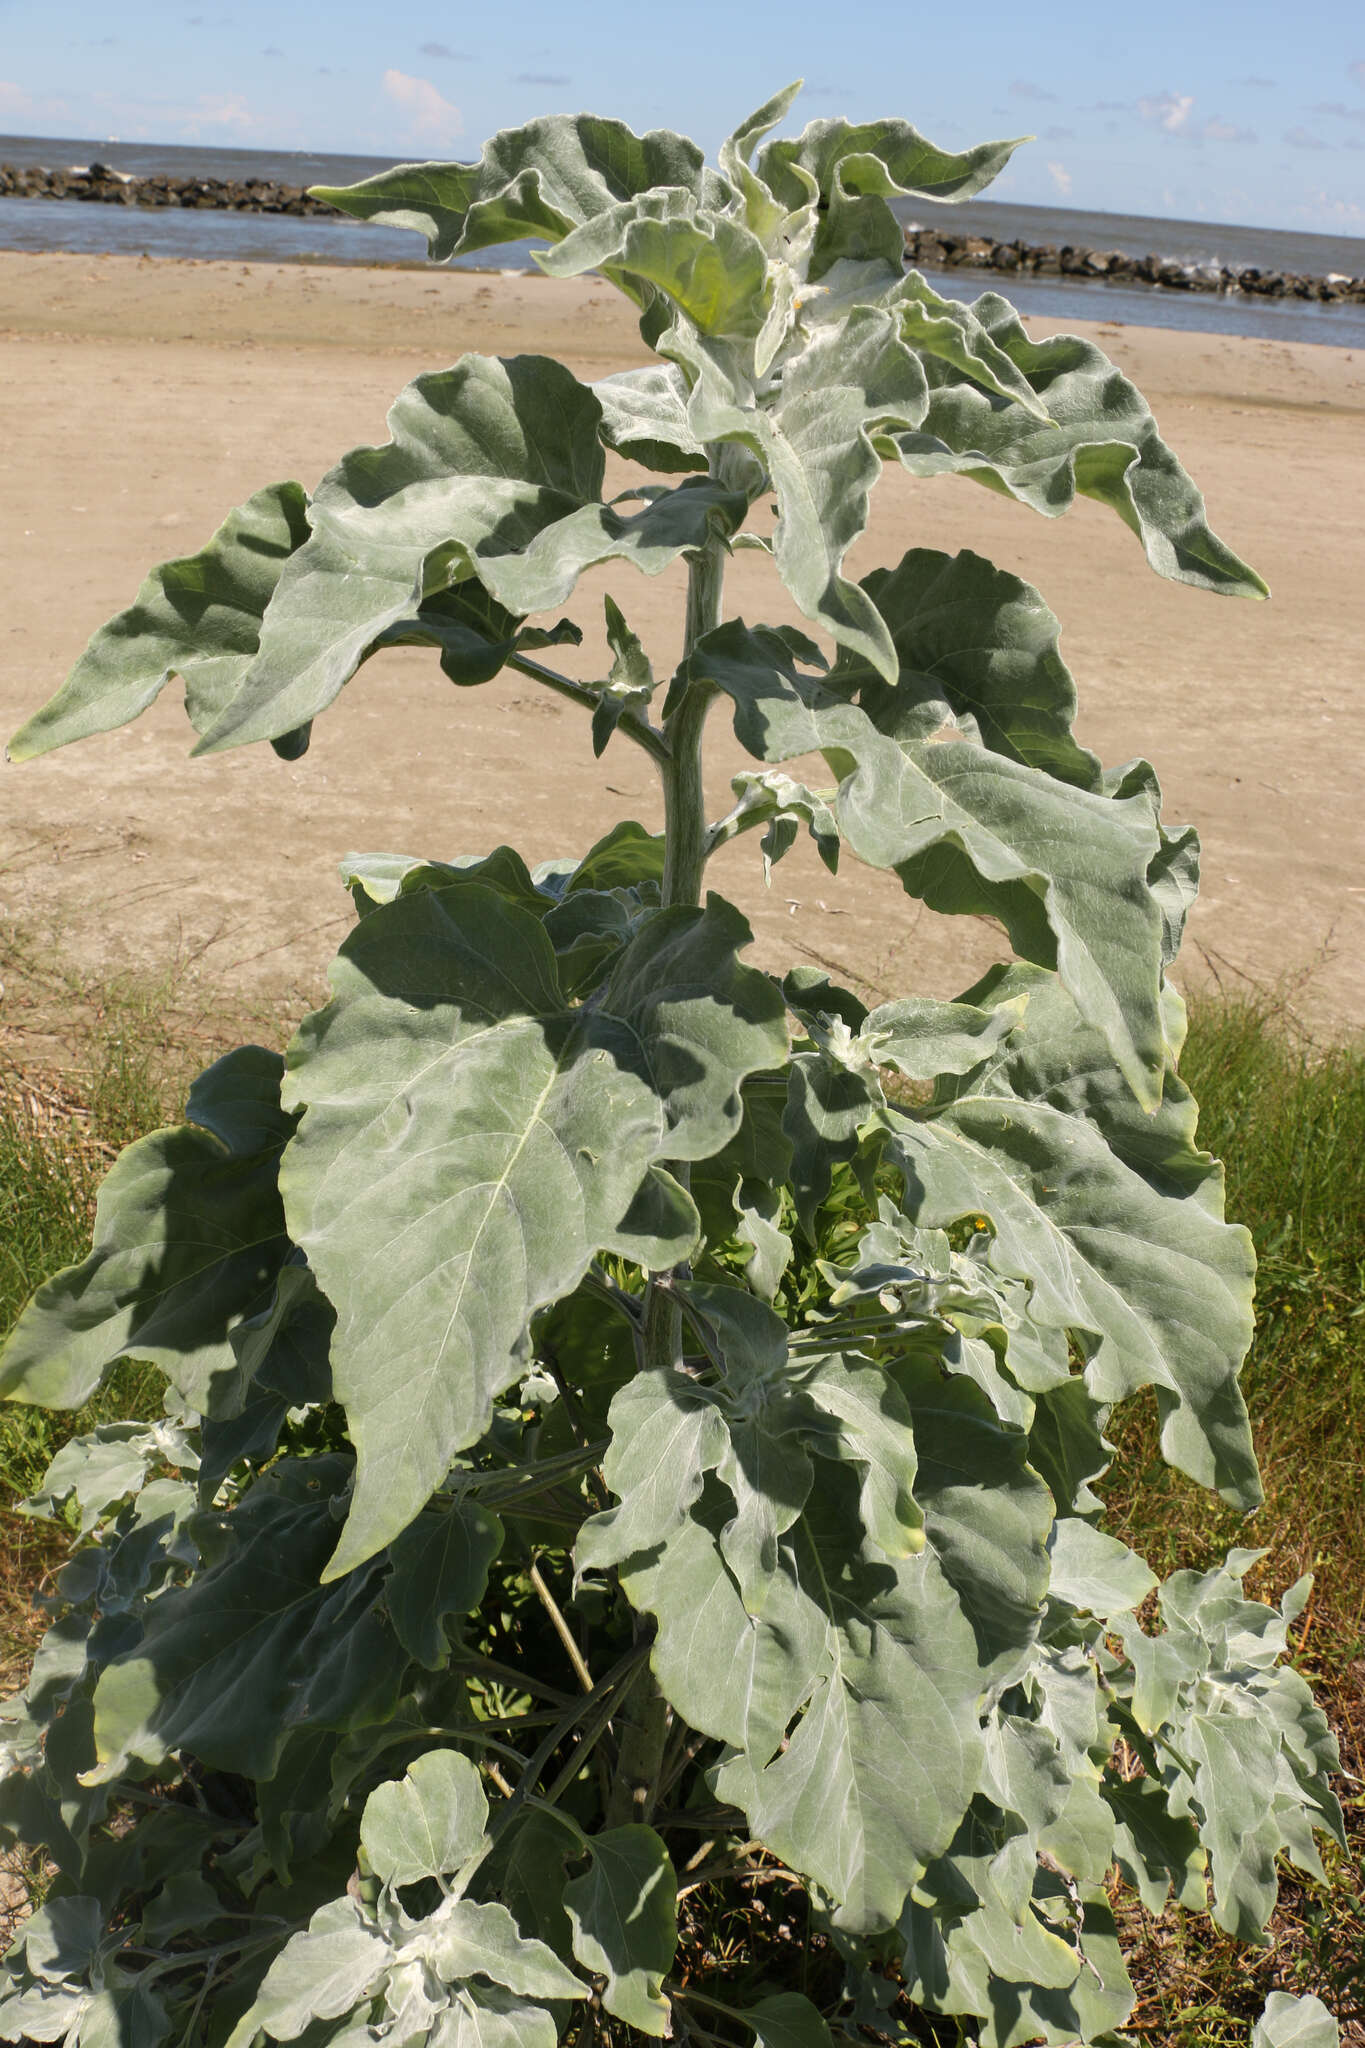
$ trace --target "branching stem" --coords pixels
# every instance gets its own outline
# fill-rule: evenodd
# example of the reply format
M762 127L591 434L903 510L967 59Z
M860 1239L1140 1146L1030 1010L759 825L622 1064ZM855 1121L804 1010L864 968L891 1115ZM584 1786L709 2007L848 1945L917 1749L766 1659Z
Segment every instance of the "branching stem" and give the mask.
M513 655L506 662L507 667L524 675L590 711L596 708L599 693L592 686L583 684L525 656ZM618 728L646 750L662 765L669 760L669 742L638 709L628 708L620 716Z

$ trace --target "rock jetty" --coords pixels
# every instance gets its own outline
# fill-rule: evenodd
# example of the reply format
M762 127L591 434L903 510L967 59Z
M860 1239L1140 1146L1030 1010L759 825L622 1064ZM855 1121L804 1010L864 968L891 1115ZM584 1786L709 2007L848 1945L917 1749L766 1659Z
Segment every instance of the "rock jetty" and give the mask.
M1155 254L1135 257L1119 251L1008 241L911 225L905 231L906 261L935 270L959 268L1003 274L1122 282L1192 293L1233 293L1324 302L1365 303L1365 277L1299 275L1251 266L1235 269L1211 264L1189 264ZM346 218L335 208L309 196L305 189L260 176L237 180L155 174L139 178L94 161L90 165L54 169L0 164L0 197L65 199L147 208L223 210L302 217Z
M1155 254L1136 257L1117 251L1104 251L1068 245L1029 244L1020 240L1001 242L985 236L952 233L910 225L905 231L906 259L921 268L985 270L1009 275L1046 276L1130 283L1192 293L1242 293L1254 296L1365 304L1365 278L1333 274L1317 277L1247 266L1239 269L1215 265L1185 263Z
M312 198L301 188L258 176L239 181L206 176L186 177L156 174L138 178L97 162L88 166L57 169L0 164L0 197L68 199L129 206L241 211L265 214L342 217L336 208Z

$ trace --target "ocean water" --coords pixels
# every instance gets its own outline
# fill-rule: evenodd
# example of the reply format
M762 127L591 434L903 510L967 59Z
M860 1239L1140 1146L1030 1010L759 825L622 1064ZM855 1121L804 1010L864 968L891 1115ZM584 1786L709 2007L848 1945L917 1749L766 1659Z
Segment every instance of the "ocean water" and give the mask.
M407 232L345 221L32 199L0 199L0 248L260 261L419 265L426 259L422 238ZM903 202L898 209L908 222L1008 240L1082 246L1140 256L1150 252L1185 264L1272 269L1317 275L1365 275L1365 240L1354 237L1089 212L979 200L955 206ZM998 288L1024 313L1365 348L1365 307L1187 292L1118 282L1001 277ZM295 185L352 183L389 166L386 158L0 135L0 162L61 168L99 162L129 174L273 179ZM461 268L533 269L530 243L517 243L458 260ZM979 271L933 273L935 286L956 298L971 299L992 285Z

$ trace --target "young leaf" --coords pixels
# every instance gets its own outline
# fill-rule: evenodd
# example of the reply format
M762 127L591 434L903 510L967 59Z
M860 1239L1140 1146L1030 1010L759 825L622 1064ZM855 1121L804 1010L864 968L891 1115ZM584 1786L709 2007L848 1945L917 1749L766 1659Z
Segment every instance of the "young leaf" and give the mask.
M402 1779L379 1786L366 1803L360 1829L361 1844L375 1873L388 1885L402 1886L455 1871L476 1851L484 1834L489 1811L477 1771L467 1758L452 1750L431 1750L411 1763Z

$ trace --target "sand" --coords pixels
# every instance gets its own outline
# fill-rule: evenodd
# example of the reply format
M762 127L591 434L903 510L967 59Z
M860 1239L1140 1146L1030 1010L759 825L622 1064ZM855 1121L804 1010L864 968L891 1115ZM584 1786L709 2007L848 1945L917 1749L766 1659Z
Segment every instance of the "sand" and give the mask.
M1080 736L1112 764L1145 752L1159 767L1169 819L1196 821L1204 842L1204 888L1180 967L1184 983L1263 988L1296 977L1293 1006L1321 1034L1352 1031L1365 1010L1364 604L1365 358L1324 347L1079 323L1141 385L1166 435L1204 488L1214 528L1270 581L1271 605L1219 598L1159 581L1121 522L1090 502L1051 522L958 478L927 484L889 473L853 563L859 573L915 544L973 548L1036 583L1063 623L1063 649L1081 689ZM6 734L52 692L94 628L130 600L149 565L201 545L226 510L267 481L293 475L309 486L346 446L383 438L384 409L406 378L469 350L556 352L587 378L644 359L627 309L605 285L471 274L0 254L5 405L0 720ZM174 959L209 989L286 1003L309 998L350 917L334 864L350 849L452 855L512 841L533 859L583 849L619 816L660 817L651 762L619 736L595 765L584 715L518 676L455 693L426 653L404 650L371 663L317 728L311 753L291 766L259 747L195 763L175 688L134 727L0 774L0 919L48 936L91 971L158 970ZM752 839L717 859L710 876L752 919L760 964L819 959L879 994L960 989L1005 948L988 920L940 921L906 900L893 880L849 864L833 879L803 846L765 884ZM573 610L590 632L573 672L601 675L600 592L610 587L666 674L677 652L679 576L644 581L619 566L586 579ZM752 619L783 617L768 564L749 554L732 567L726 605ZM719 714L711 727L710 778L717 812L743 759ZM1039 336L1063 323L1030 319Z

